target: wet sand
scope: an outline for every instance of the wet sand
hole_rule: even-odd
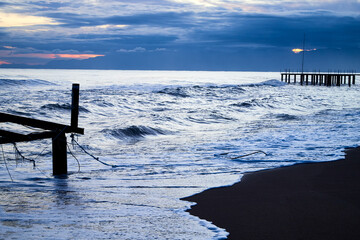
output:
[[[344,160],[328,162],[299,164],[291,166],[245,174],[241,181],[229,187],[214,188],[184,199],[197,203],[188,211],[193,215],[212,222],[217,226],[226,229],[230,234],[227,239],[238,239],[245,240],[256,239],[269,240],[274,239],[303,240],[360,239],[360,148],[346,150],[346,156]]]

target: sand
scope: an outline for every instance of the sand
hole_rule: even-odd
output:
[[[275,239],[298,240],[302,239],[307,240],[315,239],[319,240],[342,239],[360,239],[360,148],[346,150],[346,158],[342,160],[328,162],[299,164],[291,166],[245,174],[241,181],[229,187],[214,188],[184,199],[198,203],[189,210],[191,214],[210,221],[230,233],[227,239],[260,239],[265,240]]]

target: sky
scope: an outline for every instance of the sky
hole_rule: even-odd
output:
[[[289,69],[294,71],[300,69],[303,52],[305,61],[304,66],[305,70],[338,71],[360,71],[360,0],[169,0],[31,0],[0,0],[0,67],[37,68],[119,69],[154,70],[244,70],[277,71]],[[302,48],[305,40],[305,52]]]

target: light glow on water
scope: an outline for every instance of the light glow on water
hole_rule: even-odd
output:
[[[197,72],[175,71],[109,71],[87,70],[36,70],[2,69],[0,73],[0,111],[66,124],[70,123],[71,84],[75,82],[80,83],[80,109],[79,126],[85,128],[85,136],[77,136],[77,141],[88,151],[103,161],[118,166],[113,168],[101,164],[82,152],[78,147],[73,148],[68,135],[70,149],[80,162],[80,173],[78,163],[68,154],[69,175],[67,179],[54,179],[51,175],[51,140],[43,140],[30,143],[17,143],[18,147],[26,157],[36,159],[36,169],[28,162],[16,161],[12,145],[3,145],[6,161],[14,182],[11,182],[2,157],[0,161],[0,238],[26,239],[48,239],[58,235],[60,239],[110,239],[216,239],[226,237],[226,232],[183,211],[192,204],[178,199],[203,191],[207,188],[228,185],[238,181],[245,172],[306,162],[335,160],[343,157],[343,148],[359,145],[360,115],[359,86],[330,87],[289,85],[278,81],[280,74],[263,72]],[[255,154],[243,158],[231,159],[260,149],[268,154]],[[0,129],[20,129],[16,126],[1,123]],[[22,127],[20,131],[33,131]]]

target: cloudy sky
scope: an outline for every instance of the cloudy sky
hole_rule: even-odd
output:
[[[360,0],[179,0],[12,0],[0,1],[0,67],[84,68],[113,69],[224,70],[282,70],[289,68],[296,70],[301,67],[301,51],[291,51],[295,49],[302,49],[305,33],[305,69],[310,70],[360,70]]]

